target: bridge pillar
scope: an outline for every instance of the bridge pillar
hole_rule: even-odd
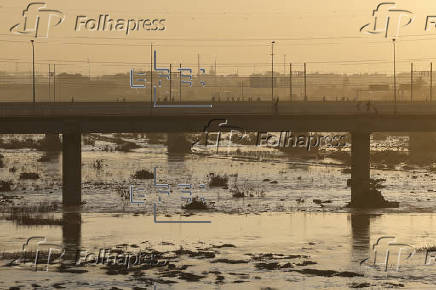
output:
[[[63,206],[80,206],[81,202],[81,132],[79,126],[69,126],[64,129],[63,136],[62,172],[63,178]]]
[[[351,159],[351,207],[365,207],[371,197],[370,196],[370,132],[352,132]]]

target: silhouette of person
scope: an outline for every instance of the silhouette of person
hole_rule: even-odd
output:
[[[277,97],[274,103],[274,113],[277,114],[278,114],[278,108],[279,98]]]
[[[361,112],[360,111],[360,106],[361,104],[359,100],[356,105],[357,111]]]

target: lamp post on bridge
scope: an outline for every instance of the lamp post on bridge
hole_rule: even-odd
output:
[[[396,79],[396,47],[395,43],[396,39],[394,38],[392,39],[393,45],[393,56],[394,64],[393,62],[394,68],[393,66],[394,72],[394,114],[398,113],[397,112],[397,96]]]
[[[34,105],[36,101],[35,82],[35,56],[34,39],[30,40],[32,45],[32,68],[33,74],[32,72],[33,80],[33,103]]]
[[[272,103],[274,103],[274,47],[275,41],[272,41],[271,44],[271,51],[272,49],[271,58],[271,64],[272,68],[271,79],[271,93]]]

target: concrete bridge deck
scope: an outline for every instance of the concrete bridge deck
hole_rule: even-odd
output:
[[[436,104],[422,103],[398,103],[395,114],[393,103],[374,103],[368,112],[365,103],[361,103],[359,111],[356,103],[348,102],[333,102],[327,103],[317,102],[279,103],[277,113],[270,103],[224,103],[214,104],[214,108],[151,108],[150,103],[38,103],[34,105],[30,103],[1,103],[0,108],[0,133],[63,133],[65,126],[70,126],[73,122],[83,133],[96,132],[199,132],[212,119],[227,118],[231,124],[256,131],[261,130],[276,131],[285,130],[323,132],[345,132],[362,131],[369,132],[392,131],[408,132],[419,131],[436,131]]]
[[[212,104],[213,108],[153,108],[149,102],[110,102],[38,103],[34,105],[31,103],[4,102],[0,104],[0,117],[41,115],[62,116],[76,115],[87,116],[91,115],[122,116],[147,115],[202,114],[264,114],[266,115],[274,113],[273,105],[269,102],[231,102],[209,103],[205,102],[199,103],[159,103],[163,105],[199,105]],[[361,114],[368,113],[367,102],[307,102],[280,102],[277,106],[279,115],[333,114],[340,115]],[[369,108],[369,113],[380,114],[401,114],[414,114],[416,115],[436,113],[436,102],[432,103],[424,102],[398,102],[396,106],[391,102],[371,102]]]

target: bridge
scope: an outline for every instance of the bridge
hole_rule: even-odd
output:
[[[368,207],[368,202],[372,200],[370,193],[370,133],[375,132],[429,132],[436,131],[436,104],[423,102],[413,103],[400,102],[396,104],[387,102],[367,103],[343,102],[298,102],[273,104],[268,102],[244,103],[213,103],[213,108],[155,108],[149,103],[126,103],[122,102],[106,103],[2,103],[0,107],[0,134],[38,134],[51,133],[63,135],[63,206],[78,206],[81,202],[81,133],[142,133],[152,132],[173,133],[202,132],[211,119],[227,119],[229,124],[243,128],[247,131],[277,132],[282,131],[307,132],[350,132],[352,137],[351,156],[352,177],[351,188],[351,207]]]

